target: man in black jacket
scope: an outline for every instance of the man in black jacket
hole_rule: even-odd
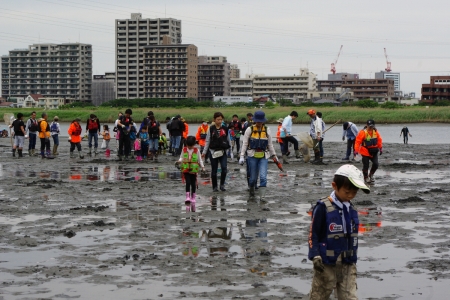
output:
[[[184,130],[184,124],[181,120],[181,116],[180,115],[176,115],[172,121],[169,127],[169,131],[171,143],[172,152],[172,156],[176,156],[181,154],[180,144],[182,135],[182,133]]]

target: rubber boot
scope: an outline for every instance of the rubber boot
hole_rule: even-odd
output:
[[[195,204],[196,202],[196,193],[192,193],[191,196],[191,204]]]
[[[259,190],[259,196],[261,201],[264,201],[265,200],[266,188],[267,187],[261,187],[260,185]]]
[[[98,153],[98,148],[94,148],[94,153],[96,156],[99,152]]]
[[[35,151],[35,149],[30,150],[32,151],[32,156],[38,156]]]
[[[289,162],[286,155],[282,155],[283,163],[284,164],[289,164]]]
[[[300,152],[300,150],[295,150],[295,154],[296,158],[300,158],[301,157]]]
[[[186,192],[186,197],[185,204],[188,205],[192,202],[191,201],[190,192]]]
[[[221,172],[220,185],[220,190],[222,191],[226,191],[225,187],[224,183],[225,185],[226,175],[228,173],[224,172]]]
[[[250,187],[250,196],[253,197],[255,196],[255,187]]]
[[[54,145],[53,148],[53,155],[59,155],[58,151],[57,153],[58,145]]]
[[[70,158],[75,158],[76,157],[73,151],[70,151]]]
[[[158,152],[156,152],[152,155],[154,156],[154,161],[158,161]]]
[[[134,154],[134,150],[131,150],[130,157],[132,159],[134,159],[135,158]]]
[[[31,158],[32,155],[32,150],[28,150],[28,153]]]
[[[122,161],[123,159],[122,160],[122,155],[118,155],[117,158],[118,161]]]
[[[44,151],[42,151],[41,150],[40,155],[43,160],[45,158],[45,154]]]
[[[92,149],[90,146],[89,149],[87,153],[87,155],[91,155],[92,153]]]
[[[46,158],[49,159],[54,159],[54,157],[52,156],[50,151],[46,151]]]
[[[16,149],[12,149],[12,156],[15,157],[16,157],[15,152],[16,154]]]
[[[315,157],[314,161],[310,162],[313,164],[317,164],[319,162],[320,158],[320,152],[315,152],[314,155]]]
[[[214,192],[218,192],[217,183],[217,175],[212,175],[211,178],[212,185],[213,191]]]
[[[108,158],[110,155],[110,149],[106,149],[105,152],[105,154]]]
[[[23,157],[22,150],[23,149],[19,149],[17,150],[18,152],[18,156],[19,158]]]
[[[79,153],[79,158],[82,159],[84,158],[84,154],[83,156],[82,151],[78,151]]]

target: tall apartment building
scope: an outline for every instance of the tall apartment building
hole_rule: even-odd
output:
[[[430,76],[430,82],[427,84],[422,84],[421,95],[421,101],[432,103],[438,100],[450,100],[450,76]]]
[[[146,45],[162,45],[164,36],[172,44],[181,44],[181,21],[173,18],[142,19],[142,14],[138,13],[132,13],[130,19],[116,19],[115,31],[116,33],[116,80],[117,98],[144,98],[144,85],[143,87],[144,73],[143,69],[144,63],[143,50]]]
[[[208,59],[211,57],[203,56],[198,56],[198,101],[213,101],[215,96],[230,96],[230,74],[231,70],[230,65],[226,60],[227,57],[212,57],[215,58],[225,58],[225,59]]]
[[[97,106],[101,105],[102,103],[110,101],[116,99],[115,88],[115,72],[108,72],[103,75],[94,75],[92,82],[92,103]]]
[[[143,50],[143,91],[142,98],[164,98],[169,99],[198,98],[198,55],[197,57],[198,50],[196,46],[191,44],[177,44],[173,45],[164,45],[146,46]],[[119,86],[119,91],[122,89]]]
[[[354,98],[361,99],[369,99],[374,100],[379,102],[383,102],[390,97],[394,96],[394,81],[391,79],[356,79],[354,80],[347,80],[342,83],[341,87],[344,89],[350,89],[354,94]]]
[[[231,70],[230,77],[230,78],[234,79],[232,78],[240,78],[240,70],[237,64],[234,64],[230,65]]]
[[[39,94],[49,98],[62,98],[80,101],[91,101],[92,65],[92,45],[88,44],[72,43],[66,43],[64,44],[35,44],[23,49],[17,49],[9,51],[9,55],[2,56],[2,93],[3,97],[19,97],[23,98],[31,94]]]
[[[259,98],[266,95],[270,96],[274,99],[289,99],[295,101],[300,100],[304,100],[308,98],[308,91],[316,89],[316,75],[305,68],[302,68],[299,75],[289,76],[258,76],[253,79],[253,98]]]
[[[375,79],[390,79],[394,80],[394,91],[401,91],[400,86],[400,73],[399,73],[381,71],[375,73]]]

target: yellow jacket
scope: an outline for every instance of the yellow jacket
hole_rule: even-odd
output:
[[[50,138],[51,134],[50,129],[50,127],[48,123],[45,119],[42,119],[39,124],[39,120],[38,122],[40,127],[39,138]]]

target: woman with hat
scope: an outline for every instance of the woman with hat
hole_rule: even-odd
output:
[[[276,153],[272,143],[272,136],[269,128],[264,125],[267,120],[263,111],[256,111],[253,117],[254,124],[246,129],[243,139],[243,145],[241,150],[239,163],[243,165],[245,160],[244,155],[247,151],[247,162],[250,175],[250,196],[254,197],[255,193],[256,182],[259,174],[260,179],[259,196],[262,201],[265,197],[267,181],[268,157],[276,157]]]

